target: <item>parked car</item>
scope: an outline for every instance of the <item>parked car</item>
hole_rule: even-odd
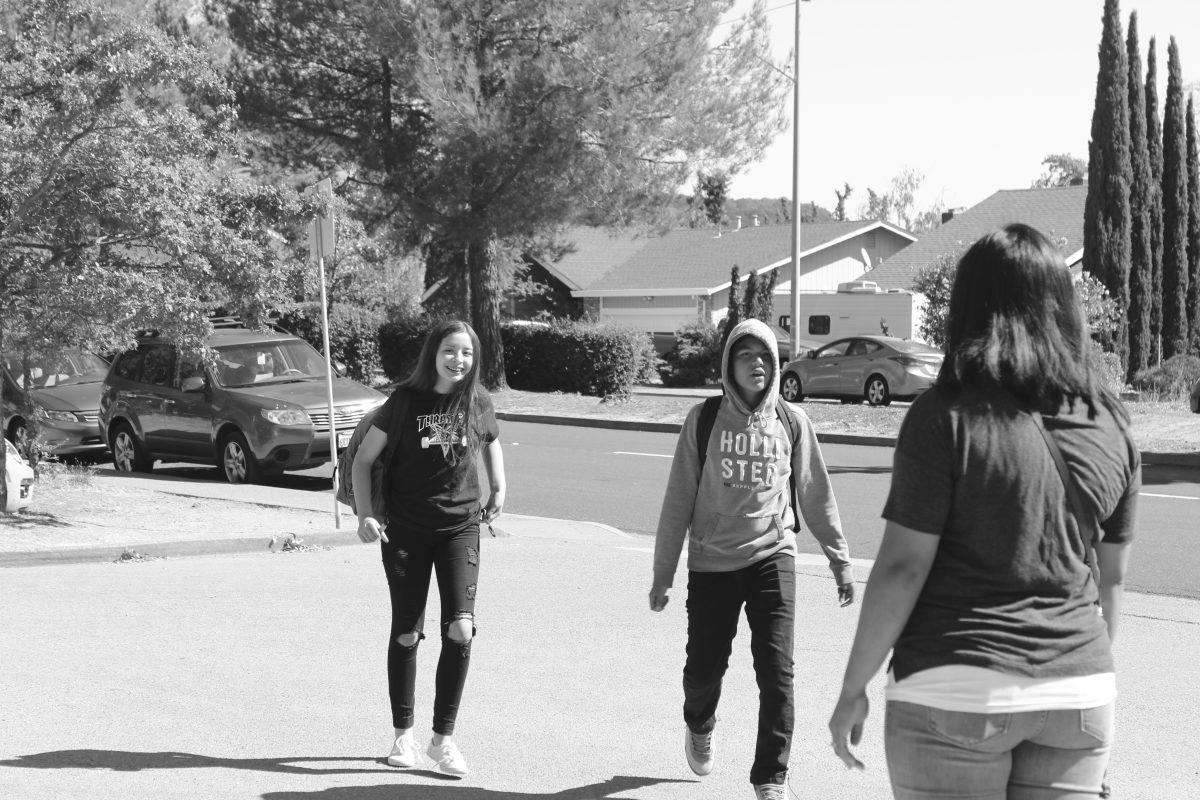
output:
[[[5,510],[9,513],[13,513],[32,504],[33,497],[34,471],[22,457],[11,441],[4,440],[6,464],[5,480],[7,492],[7,500]]]
[[[182,357],[171,344],[155,337],[143,338],[135,349],[117,356],[104,382],[100,400],[100,427],[111,450],[115,467],[121,471],[149,471],[157,460],[216,464],[230,483],[256,482],[264,473],[306,469],[330,461],[330,429],[326,369],[324,357],[299,337],[227,326],[214,331],[208,343],[216,352],[216,365],[207,364],[198,357]],[[338,375],[333,380],[334,412],[339,447],[344,447],[360,419],[387,399],[384,394]]]
[[[104,360],[90,353],[74,350],[65,350],[53,355],[31,355],[28,360],[28,378],[24,357],[8,353],[0,361],[0,408],[5,436],[18,445],[23,444],[35,420],[41,438],[53,455],[102,454],[107,448],[99,427],[99,398],[101,385],[109,366]],[[36,415],[36,420],[27,419],[29,413]]]
[[[915,396],[931,386],[941,366],[943,354],[935,348],[920,342],[876,335],[863,335],[837,340],[786,364],[782,369],[780,389],[782,395],[787,401],[800,402],[805,396],[838,398],[846,402],[858,402],[865,398],[870,405],[888,405],[894,398]]]
[[[1190,407],[1192,412],[1200,414],[1200,381],[1198,381],[1193,388],[1190,395]]]

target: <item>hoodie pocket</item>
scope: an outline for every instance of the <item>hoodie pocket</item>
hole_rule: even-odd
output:
[[[705,531],[697,542],[699,550],[706,555],[717,556],[743,556],[761,549],[774,546],[784,538],[784,527],[779,514],[745,515],[731,515],[713,514]]]

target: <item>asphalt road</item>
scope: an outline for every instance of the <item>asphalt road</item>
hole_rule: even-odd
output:
[[[509,488],[506,510],[520,514],[605,523],[630,534],[653,535],[677,435],[673,434],[526,423],[507,421],[501,426]],[[1133,553],[1129,587],[1136,591],[1200,599],[1200,470],[1151,466],[1144,469],[1144,485],[1139,504],[1139,540]],[[821,447],[833,478],[846,535],[854,558],[874,559],[884,527],[879,516],[889,487],[892,455],[891,448],[825,444]],[[269,484],[294,489],[328,492],[330,467],[272,477]],[[159,464],[154,473],[161,477],[223,481],[216,467]],[[819,555],[815,540],[801,536],[800,550]]]

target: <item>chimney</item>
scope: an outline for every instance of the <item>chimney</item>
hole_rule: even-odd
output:
[[[742,226],[742,216],[738,215],[736,218],[736,226],[735,230],[741,230]]]
[[[752,217],[752,223],[754,227],[758,227],[760,224],[759,216],[755,213]]]

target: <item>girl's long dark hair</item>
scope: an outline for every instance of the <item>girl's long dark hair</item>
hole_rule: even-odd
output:
[[[970,388],[1005,391],[1031,407],[1050,413],[1058,412],[1064,401],[1083,400],[1093,417],[1098,399],[1113,407],[1111,395],[1096,378],[1091,362],[1088,330],[1070,272],[1057,249],[1048,238],[1030,226],[1017,223],[988,234],[975,242],[959,261],[952,289],[946,327],[946,353],[936,385],[951,390]]]
[[[399,388],[420,392],[432,392],[437,382],[436,360],[443,340],[450,335],[464,332],[469,336],[474,356],[471,367],[462,380],[452,387],[451,392],[439,400],[435,411],[457,418],[459,414],[465,422],[463,430],[468,450],[478,448],[481,442],[481,433],[478,422],[475,418],[477,393],[481,391],[479,379],[479,370],[481,351],[479,338],[471,326],[464,321],[451,319],[437,323],[426,336],[412,372],[399,384]],[[448,460],[452,463],[457,463],[464,453],[458,448],[451,448]]]

